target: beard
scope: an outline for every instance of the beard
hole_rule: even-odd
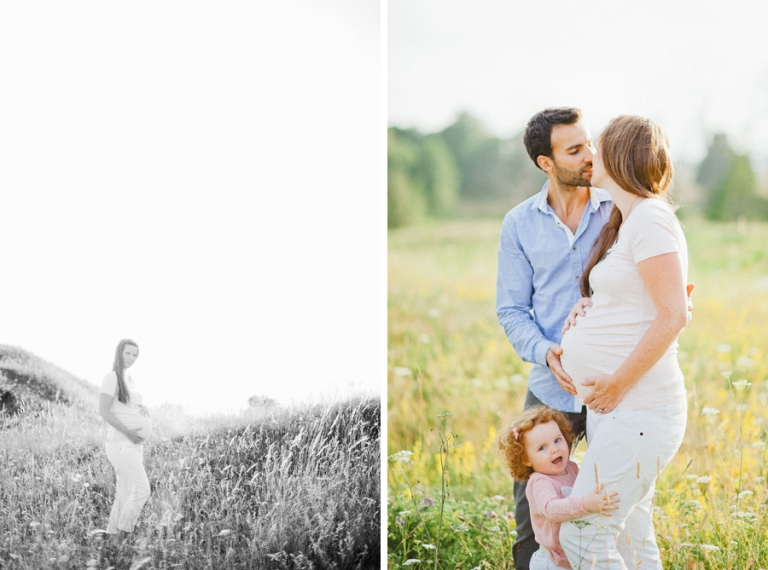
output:
[[[561,185],[579,187],[591,187],[591,178],[584,175],[584,170],[570,170],[565,168],[559,167],[557,163],[553,159],[553,164],[558,181]]]

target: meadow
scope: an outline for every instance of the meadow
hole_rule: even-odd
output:
[[[512,479],[505,472],[495,447],[498,430],[522,410],[529,366],[516,356],[495,316],[496,257],[501,219],[436,222],[389,232],[389,307],[387,558],[389,568],[513,569],[511,549],[515,534]],[[665,569],[738,570],[768,568],[766,461],[768,434],[768,338],[765,333],[768,309],[768,225],[755,223],[715,224],[687,216],[684,220],[690,255],[689,279],[695,283],[693,319],[680,338],[680,360],[688,391],[689,417],[684,445],[658,481],[654,504],[655,525]],[[575,452],[577,463],[585,449],[583,442]]]
[[[155,431],[145,446],[145,465],[153,492],[126,547],[118,551],[107,546],[103,538],[114,494],[115,474],[104,453],[105,422],[96,414],[97,389],[20,349],[0,346],[0,388],[6,389],[24,379],[57,394],[53,402],[37,400],[11,417],[0,413],[0,568],[5,569],[205,569],[366,569],[380,566],[380,402],[367,397],[289,408],[269,404],[236,414],[196,418],[170,407],[151,409]]]

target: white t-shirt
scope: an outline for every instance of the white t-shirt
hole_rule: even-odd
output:
[[[569,329],[563,337],[561,345],[563,349],[561,360],[564,369],[576,383],[594,376],[612,374],[622,365],[647,331],[657,314],[655,305],[637,270],[636,264],[652,257],[675,252],[679,254],[683,279],[679,286],[684,292],[687,281],[688,261],[686,240],[679,222],[668,205],[659,199],[645,199],[638,203],[620,229],[617,241],[602,260],[593,269],[590,275],[590,284],[593,290],[592,305],[584,317],[578,317],[577,325]],[[655,408],[685,400],[683,376],[677,361],[677,339],[673,343],[658,362],[627,391],[616,409],[637,410]]]
[[[126,427],[136,430],[146,441],[151,436],[152,428],[152,422],[142,404],[143,400],[142,394],[137,390],[135,384],[130,376],[124,375],[125,382],[129,393],[129,402],[125,404],[119,401],[117,395],[117,373],[112,371],[103,378],[99,393],[104,393],[114,397],[110,410]],[[128,440],[126,436],[110,425],[108,430],[107,441]]]

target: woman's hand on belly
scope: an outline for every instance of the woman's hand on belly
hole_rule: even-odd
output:
[[[619,404],[628,388],[624,386],[614,375],[605,375],[587,379],[582,382],[583,386],[594,386],[592,393],[584,399],[584,404],[588,406],[590,409],[599,413],[607,413],[613,410]]]
[[[139,444],[143,442],[144,438],[138,434],[135,430],[129,429],[124,435],[134,444]]]

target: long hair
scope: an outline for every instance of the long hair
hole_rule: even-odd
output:
[[[117,378],[117,386],[118,390],[117,397],[119,402],[126,404],[130,403],[130,395],[125,382],[124,376],[125,364],[124,366],[123,351],[125,346],[134,346],[138,351],[138,347],[137,343],[130,339],[122,339],[117,346],[113,363],[113,370],[116,374]]]
[[[498,448],[501,455],[503,455],[510,473],[517,481],[527,481],[534,472],[532,467],[522,464],[528,459],[525,449],[525,435],[537,425],[555,421],[563,435],[570,450],[573,444],[574,439],[569,422],[563,413],[545,406],[536,406],[525,411],[513,422],[504,428],[498,438]]]
[[[673,179],[674,169],[670,156],[668,140],[663,131],[651,120],[637,116],[623,115],[612,119],[600,136],[598,147],[604,167],[608,175],[624,190],[643,198],[657,198],[664,197]],[[599,235],[592,249],[591,256],[580,282],[582,295],[586,297],[591,296],[589,277],[592,269],[606,254],[615,241],[623,221],[621,211],[614,205],[608,221]]]

